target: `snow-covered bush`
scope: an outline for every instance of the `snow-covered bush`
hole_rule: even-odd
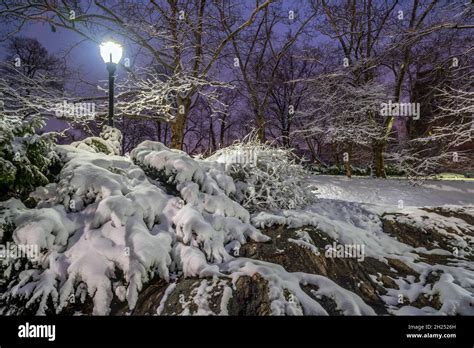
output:
[[[37,203],[36,209],[29,209],[16,199],[0,203],[0,221],[16,226],[10,238],[15,244],[37,245],[41,252],[38,262],[33,265],[23,263],[12,273],[10,268],[0,268],[0,279],[8,279],[8,283],[0,286],[0,314],[18,314],[32,311],[38,314],[61,312],[72,302],[83,303],[88,300],[93,301],[93,314],[108,314],[112,300],[125,302],[133,309],[139,292],[147,281],[154,277],[159,277],[168,281],[172,272],[188,276],[207,276],[219,274],[217,264],[231,259],[230,250],[246,242],[247,237],[257,241],[269,240],[249,223],[249,213],[227,195],[236,190],[231,178],[214,168],[203,166],[182,152],[170,150],[160,143],[146,141],[138,146],[131,154],[136,166],[129,157],[107,155],[90,147],[65,145],[55,147],[64,164],[58,176],[58,181],[36,189],[31,195]],[[19,301],[23,304],[17,307],[10,305]],[[147,177],[141,166],[153,177]],[[173,189],[165,192],[165,185]],[[152,176],[159,171],[163,176]]]
[[[63,99],[63,93],[57,88],[59,81],[40,72],[35,73],[33,77],[25,73],[24,69],[15,67],[9,62],[0,62],[0,129],[0,199],[12,196],[19,196],[23,198],[38,185],[45,185],[48,181],[48,167],[53,164],[56,158],[54,153],[51,149],[53,142],[52,133],[38,134],[39,130],[44,127],[44,117],[54,112],[56,104]]]
[[[0,192],[17,195],[23,195],[31,191],[38,186],[48,184],[48,168],[54,158],[54,152],[51,151],[52,144],[52,138],[50,134],[39,135],[35,132],[44,125],[43,119],[35,117],[31,119],[25,120],[18,117],[6,116],[0,113]]]
[[[252,132],[240,142],[235,143],[228,147],[219,150],[205,161],[223,163],[226,171],[235,181],[236,189],[235,196],[237,201],[249,210],[268,209],[294,209],[312,203],[314,199],[314,195],[304,182],[309,174],[299,162],[296,156],[291,149],[274,147],[266,143],[261,143]]]
[[[95,152],[99,152],[110,155],[120,155],[121,151],[122,140],[122,136],[121,131],[115,128],[105,125],[99,137],[89,137],[79,141],[71,143],[72,146],[83,149],[87,151]]]

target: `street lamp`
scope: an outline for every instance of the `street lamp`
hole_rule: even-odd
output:
[[[120,60],[122,56],[122,46],[112,41],[101,43],[100,48],[100,52],[101,56],[106,64],[109,75],[109,104],[108,121],[108,125],[113,127],[114,123],[114,109],[113,105],[114,99],[114,79],[115,75],[116,67]]]

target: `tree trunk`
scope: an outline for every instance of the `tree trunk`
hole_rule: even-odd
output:
[[[164,143],[162,140],[162,132],[161,123],[160,121],[156,121],[157,129],[157,138],[159,142],[163,142]]]
[[[170,127],[168,123],[166,123],[165,126],[164,130],[164,134],[162,143],[167,146],[168,146],[167,144],[168,140],[168,136]]]
[[[343,158],[344,166],[346,174],[347,177],[351,178],[352,174],[352,169],[350,163],[352,155],[352,149],[350,146],[348,150],[344,155],[343,153]]]
[[[305,138],[305,140],[307,144],[309,150],[311,154],[311,160],[312,162],[316,162],[316,161],[321,164],[322,164],[317,155],[313,145],[309,139],[307,138]]]
[[[171,125],[171,148],[176,149],[182,150],[183,146],[183,144],[185,120],[186,119],[184,115],[178,115],[175,120]]]
[[[221,148],[225,147],[225,139],[226,121],[227,116],[228,115],[224,114],[221,119],[220,128],[220,135],[219,148]]]
[[[257,130],[258,138],[263,144],[266,140],[265,131],[265,119],[263,113],[259,111],[256,116],[257,125],[258,129]]]
[[[209,129],[209,134],[210,132],[209,139],[209,153],[211,153],[217,149],[217,143],[216,136],[214,130],[214,123],[212,117],[210,118]]]
[[[282,130],[282,142],[284,147],[289,148],[290,148],[290,131],[289,126],[284,126],[284,128]]]
[[[183,99],[180,97],[178,97],[178,106],[176,116],[174,122],[171,123],[171,148],[181,150],[183,149],[184,136],[184,132],[190,105],[190,99]]]
[[[332,141],[331,146],[333,157],[333,164],[337,167],[339,167],[339,155],[337,147],[336,146]]]
[[[352,170],[349,159],[348,161],[345,161],[344,164],[346,175],[349,178],[351,178],[352,174]]]
[[[384,142],[382,141],[377,143],[373,145],[373,159],[374,161],[373,165],[375,169],[375,176],[378,177],[386,178],[386,175],[384,165],[384,158],[383,154],[385,146]]]

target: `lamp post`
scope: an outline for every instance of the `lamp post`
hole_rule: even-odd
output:
[[[101,56],[106,64],[107,69],[109,78],[109,102],[108,121],[108,125],[112,127],[114,126],[114,82],[116,67],[120,60],[122,56],[122,46],[112,41],[101,43],[100,48],[100,52]]]

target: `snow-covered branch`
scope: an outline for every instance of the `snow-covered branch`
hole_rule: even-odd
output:
[[[219,89],[224,88],[232,88],[232,86],[220,82],[210,81],[192,76],[192,75],[182,72],[169,76],[157,72],[151,69],[143,69],[135,74],[129,75],[127,79],[118,83],[117,108],[117,113],[123,116],[139,116],[146,119],[153,119],[168,122],[173,121],[178,114],[188,112],[184,109],[184,105],[178,105],[177,100],[180,97],[184,98],[189,94],[193,94],[196,90],[198,95],[206,99],[214,112],[220,112],[226,109],[226,105],[219,99]]]
[[[374,82],[370,82],[362,85],[354,85],[346,75],[337,72],[332,74],[322,75],[308,82],[310,86],[307,103],[296,115],[301,121],[302,127],[294,133],[308,137],[323,135],[326,143],[336,143],[355,144],[369,146],[375,139],[380,139],[383,129],[379,117],[380,104],[387,101],[387,95],[384,87]]]

